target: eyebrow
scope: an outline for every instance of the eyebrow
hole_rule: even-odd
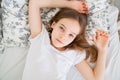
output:
[[[67,29],[65,25],[61,23],[60,24],[66,29]],[[78,35],[76,33],[72,32],[74,35]]]
[[[65,28],[67,27],[65,25],[61,23],[61,25]]]

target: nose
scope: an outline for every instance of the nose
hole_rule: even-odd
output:
[[[68,38],[67,34],[63,33],[62,33],[60,37],[61,40],[66,40]]]

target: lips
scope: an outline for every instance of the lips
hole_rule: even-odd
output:
[[[56,39],[57,41],[58,42],[62,44],[65,44],[63,42],[58,39]]]

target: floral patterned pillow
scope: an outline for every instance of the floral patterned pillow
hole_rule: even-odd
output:
[[[29,41],[28,39],[30,35],[30,33],[28,25],[28,0],[2,0],[3,16],[2,14],[3,28],[3,36],[2,43],[6,46],[17,46],[22,47],[29,46]],[[106,11],[108,6],[108,3],[107,5],[106,0],[95,0],[93,1],[87,0],[88,4],[88,5],[90,8],[89,21],[88,27],[86,31],[87,31],[87,36],[89,40],[91,35],[92,34],[94,33],[96,29],[100,28],[101,30],[101,28],[107,31],[109,31],[109,24],[108,24],[109,22],[107,18],[107,16],[108,12]],[[58,11],[60,10],[57,8],[53,8],[51,9],[41,9],[42,17],[43,23],[48,26],[49,22],[49,21],[54,14]]]
[[[1,13],[2,9],[0,9],[0,43],[2,39],[2,21],[1,17],[2,11]]]
[[[2,42],[3,46],[8,46],[6,47],[15,46],[24,47],[29,46],[29,41],[28,39],[30,35],[30,32],[28,24],[28,0],[2,0],[1,7],[2,5],[3,12],[2,16],[3,30],[3,35]],[[43,23],[48,26],[48,23],[52,16],[50,15],[55,14],[55,11],[59,10],[57,9],[49,9],[51,10],[47,9],[41,9],[42,17],[43,19]],[[45,15],[46,13],[47,15],[47,16]],[[48,14],[49,13],[51,14]]]
[[[1,17],[2,11],[1,7],[0,9],[0,53],[3,53],[1,51],[3,48],[1,42],[3,36],[2,33],[2,18]]]
[[[88,4],[89,8],[90,6],[90,13],[88,17],[88,26],[86,31],[87,35],[87,37],[90,41],[92,38],[91,36],[93,33],[94,35],[97,29],[102,29],[109,33],[110,29],[109,14],[109,8],[108,10],[109,6],[109,5],[106,0],[98,0],[100,1],[96,1],[89,3]]]
[[[28,10],[28,0],[2,0],[2,4],[1,5],[3,9],[2,19],[3,27],[3,35],[2,44],[5,46],[14,46],[25,47],[29,45],[29,41],[28,40],[30,33],[28,25],[28,12],[27,14]]]

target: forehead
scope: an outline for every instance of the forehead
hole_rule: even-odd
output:
[[[80,32],[80,24],[77,20],[64,18],[60,20],[59,19],[58,24],[59,24],[63,26],[67,29],[67,31],[77,34],[81,33]]]

